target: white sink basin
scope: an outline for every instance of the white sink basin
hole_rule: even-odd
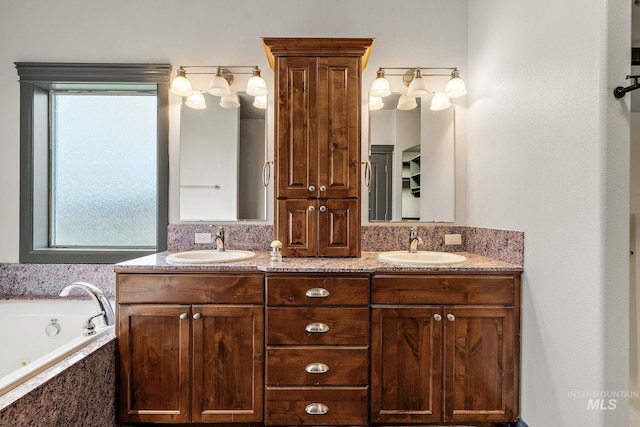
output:
[[[215,250],[195,250],[193,251],[187,251],[168,255],[166,259],[169,262],[187,264],[217,263],[221,263],[245,260],[255,258],[256,254],[250,251],[236,250],[226,250],[222,252],[218,252]]]
[[[445,252],[425,251],[419,251],[415,253],[411,253],[407,251],[391,251],[378,254],[378,259],[384,262],[404,264],[450,264],[464,262],[467,258],[464,256],[452,253]]]

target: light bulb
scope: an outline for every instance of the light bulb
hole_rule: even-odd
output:
[[[370,95],[378,97],[385,97],[390,95],[391,93],[390,83],[385,79],[384,75],[384,71],[381,67],[377,72],[377,77],[372,84],[370,92]]]
[[[448,108],[452,105],[450,99],[445,94],[441,93],[435,93],[431,101],[430,110],[435,111],[439,111],[444,110]]]
[[[224,108],[229,109],[239,108],[240,104],[236,93],[231,93],[229,94],[221,97],[220,106]]]
[[[417,107],[417,103],[415,97],[412,97],[407,94],[402,94],[399,99],[397,107],[398,110],[406,111],[415,109]]]
[[[259,96],[255,96],[253,104],[253,106],[259,109],[266,109],[267,107],[267,95],[257,95]]]
[[[268,94],[266,83],[260,74],[260,70],[256,67],[253,72],[253,76],[248,80],[247,86],[246,93],[253,96],[262,96]]]
[[[408,88],[407,95],[411,97],[423,97],[428,95],[429,93],[427,86],[426,81],[422,76],[420,68],[416,68],[415,75]]]
[[[445,90],[445,95],[450,98],[456,98],[467,94],[466,86],[464,81],[459,77],[459,72],[456,68],[452,73],[452,77],[450,81],[446,83]]]
[[[384,103],[381,97],[374,96],[370,96],[369,99],[369,110],[372,111],[381,109],[384,107]]]
[[[196,109],[205,109],[206,107],[206,103],[203,94],[199,91],[195,91],[190,95],[188,96],[185,105],[191,108]]]
[[[185,97],[191,95],[192,91],[192,87],[190,81],[186,77],[186,73],[184,69],[180,67],[177,72],[177,76],[172,80],[170,87],[170,93],[179,96]]]
[[[227,81],[224,77],[222,69],[218,67],[216,74],[212,79],[210,84],[209,93],[215,96],[225,96],[230,94],[231,92],[229,85]]]

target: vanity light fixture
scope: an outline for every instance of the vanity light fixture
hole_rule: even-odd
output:
[[[266,94],[264,95],[258,95],[254,97],[254,99],[253,106],[259,109],[266,109],[267,107],[267,96]]]
[[[383,108],[384,107],[384,103],[381,97],[370,95],[369,100],[369,110],[373,111],[374,110],[379,110]]]
[[[266,96],[268,93],[266,82],[262,78],[260,69],[256,66],[236,66],[186,65],[178,68],[176,77],[171,81],[170,90],[172,94],[186,98],[185,104],[191,108],[201,109],[206,108],[206,104],[202,95],[202,91],[194,90],[187,74],[192,75],[213,75],[213,76],[206,91],[212,95],[221,97],[220,105],[224,108],[237,108],[240,106],[237,95],[230,86],[234,83],[234,75],[245,74],[253,76],[248,80],[246,90],[247,94],[254,96],[265,96],[265,101],[256,101],[254,98],[254,105],[264,105],[266,109]],[[211,70],[197,71],[192,71],[187,69],[197,69],[209,68]]]
[[[430,109],[434,111],[442,110],[451,107],[450,99],[460,97],[467,93],[465,82],[459,77],[459,70],[455,67],[416,67],[412,68],[404,67],[380,67],[376,74],[376,78],[373,83],[370,92],[370,110],[382,108],[382,105],[379,106],[375,97],[384,97],[391,94],[391,86],[385,76],[401,76],[403,84],[408,87],[407,93],[400,96],[397,108],[401,110],[409,110],[415,108],[417,105],[415,98],[420,97],[432,96]],[[433,92],[428,89],[427,83],[425,77],[451,77],[445,87],[443,92]],[[387,70],[398,70],[398,72],[387,72]]]

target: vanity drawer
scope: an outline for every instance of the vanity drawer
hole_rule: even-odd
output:
[[[299,425],[368,425],[368,398],[367,387],[301,387],[297,388],[283,387],[266,387],[266,425],[288,425],[292,426]]]
[[[429,276],[421,275],[393,275],[376,275],[372,277],[371,304],[467,304],[480,305],[485,304],[508,305],[514,305],[516,301],[516,287],[519,282],[519,277],[508,275],[472,275],[468,276],[438,275]]]
[[[264,304],[264,275],[259,273],[223,274],[202,273],[158,274],[121,273],[117,275],[117,297],[118,303],[234,303],[245,303]]]
[[[355,308],[344,307],[340,308],[267,308],[267,345],[368,345],[369,315],[368,308]]]
[[[319,347],[307,346],[303,347],[267,348],[267,384],[274,385],[368,385],[368,347]]]
[[[274,306],[309,305],[317,306],[328,305],[361,305],[365,306],[369,304],[369,275],[352,276],[294,275],[268,275],[266,279],[267,297],[267,304]]]

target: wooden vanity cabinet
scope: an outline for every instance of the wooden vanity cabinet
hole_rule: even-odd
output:
[[[361,73],[374,39],[325,39],[263,38],[265,48],[276,77],[275,84],[276,97],[275,110],[275,184],[276,212],[275,235],[283,243],[284,256],[360,256],[360,241],[361,101]]]
[[[266,340],[266,380],[265,425],[368,425],[369,345],[369,275],[277,274],[266,274],[267,299]]]
[[[195,423],[261,422],[263,418],[264,280],[262,274],[248,273],[184,273],[176,274],[142,273],[117,273],[117,330],[119,350],[119,417],[121,422]]]
[[[441,422],[451,423],[504,422],[514,421],[518,418],[520,341],[519,318],[520,282],[519,275],[510,274],[470,275],[447,275],[377,274],[372,277],[371,301],[372,305],[371,326],[371,422],[378,423],[426,424]]]

